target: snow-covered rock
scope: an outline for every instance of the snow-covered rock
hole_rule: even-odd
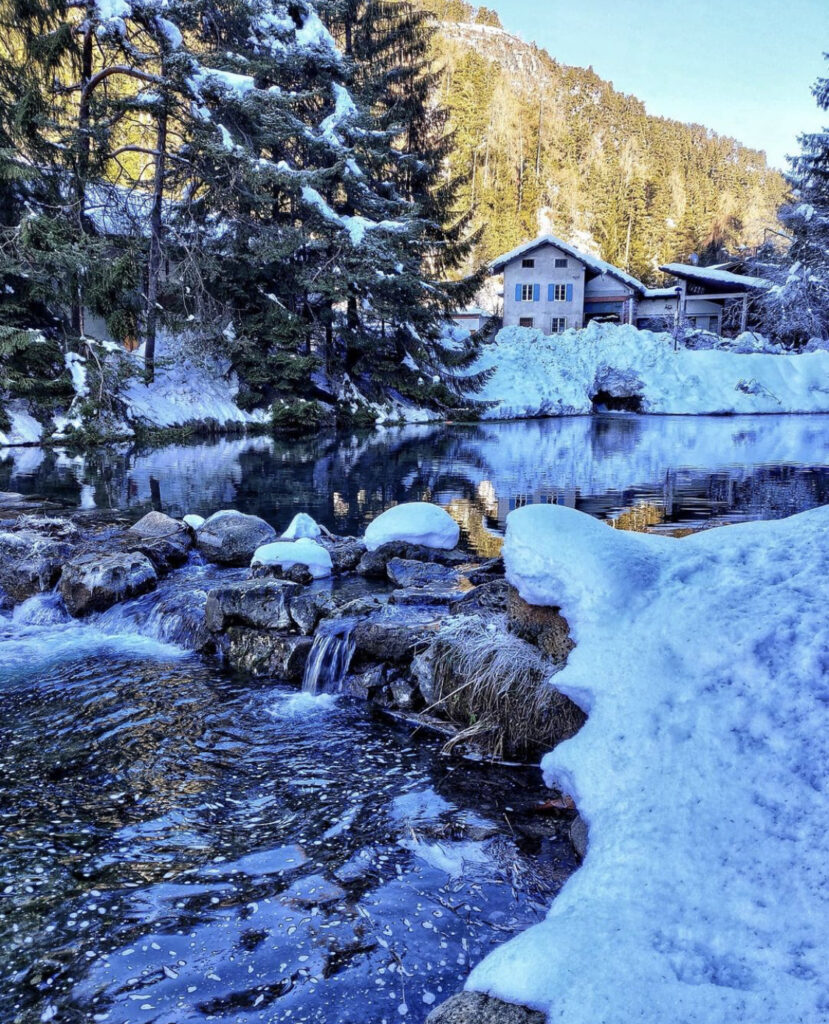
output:
[[[829,353],[818,351],[802,355],[750,351],[749,335],[736,340],[736,350],[709,349],[698,351],[675,347],[672,335],[595,322],[583,330],[549,336],[535,329],[508,327],[499,332],[495,344],[484,347],[471,372],[494,371],[482,390],[471,397],[493,404],[483,412],[485,418],[504,419],[590,413],[599,393],[638,399],[642,412],[672,414],[773,413],[829,412]]]
[[[582,867],[565,885],[545,920],[498,949],[474,969],[467,987],[532,1007],[569,1024],[681,1021],[685,1024],[733,1024],[734,1020],[815,1023],[826,1018],[826,993],[821,981],[829,955],[825,894],[829,889],[829,823],[823,769],[829,757],[824,708],[829,644],[829,506],[784,519],[715,529],[680,540],[618,531],[567,507],[535,505],[509,515],[504,553],[507,576],[529,603],[560,606],[578,644],[554,682],[590,714],[582,730],[543,759],[544,780],[571,793],[589,826],[589,847]]]
[[[288,527],[281,535],[281,539],[291,541],[306,538],[315,540],[321,536],[322,532],[321,528],[311,516],[306,513],[302,512],[295,515]]]
[[[370,553],[387,543],[398,541],[437,549],[448,550],[456,547],[459,537],[459,526],[446,511],[439,506],[425,502],[412,502],[395,506],[382,513],[368,525],[365,534],[365,544]]]
[[[274,567],[286,572],[295,566],[306,567],[313,578],[323,578],[331,575],[333,566],[331,557],[328,551],[315,541],[309,538],[302,538],[296,541],[280,541],[266,544],[258,548],[252,556],[251,567]]]
[[[223,510],[212,514],[196,532],[196,545],[208,560],[220,564],[239,566],[247,566],[257,548],[268,543],[276,538],[276,531],[266,522],[258,517],[244,514],[234,510]]]
[[[182,522],[191,529],[195,531],[199,530],[205,523],[205,518],[196,514],[188,514],[183,517]]]

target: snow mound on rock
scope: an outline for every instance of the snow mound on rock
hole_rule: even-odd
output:
[[[278,541],[261,546],[255,551],[250,566],[268,566],[279,567],[284,572],[296,565],[305,566],[314,578],[322,578],[331,575],[333,568],[331,557],[327,550],[310,538],[302,538],[296,541]]]
[[[315,540],[321,536],[322,532],[321,528],[309,514],[302,512],[295,515],[288,527],[281,535],[283,540],[296,540],[306,538]]]
[[[504,550],[507,577],[528,602],[560,606],[578,644],[554,684],[588,710],[589,719],[578,735],[559,746],[542,761],[546,781],[570,791],[589,826],[589,847],[582,868],[568,880],[545,920],[490,954],[472,973],[467,987],[542,1010],[552,1019],[578,1024],[681,1021],[685,1024],[732,1024],[736,1021],[824,1021],[828,1002],[821,981],[829,955],[825,895],[829,889],[829,816],[823,767],[829,760],[829,732],[825,724],[829,638],[829,505],[787,519],[714,529],[681,540],[615,531],[583,514],[561,506],[530,506],[509,515]]]
[[[368,551],[374,551],[384,544],[395,541],[401,541],[433,548],[450,550],[457,545],[459,537],[459,526],[446,511],[439,506],[425,502],[411,502],[392,507],[373,520],[368,526],[365,533],[365,541]]]
[[[471,397],[492,405],[482,413],[485,418],[502,419],[585,414],[592,412],[594,400],[604,392],[618,398],[636,398],[641,412],[668,414],[780,413],[829,412],[829,353],[817,351],[804,355],[770,354],[763,345],[758,353],[749,341],[754,335],[741,335],[732,350],[676,348],[670,334],[594,322],[582,331],[571,330],[551,337],[535,329],[508,327],[500,331],[493,345],[484,346],[471,372],[494,371],[480,392]]]

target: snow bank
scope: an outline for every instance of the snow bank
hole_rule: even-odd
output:
[[[254,552],[251,566],[276,566],[286,571],[297,565],[306,567],[314,578],[323,578],[331,575],[333,567],[329,552],[319,544],[309,538],[302,538],[296,541],[278,541],[261,546]]]
[[[10,428],[7,432],[0,430],[0,446],[39,444],[43,434],[43,427],[31,414],[26,403],[21,400],[13,400],[6,405],[5,410],[10,423]]]
[[[617,397],[640,397],[642,412],[672,414],[773,413],[829,412],[829,352],[815,352],[804,355],[749,354],[718,350],[691,351],[683,348],[675,352],[673,337],[625,326],[592,323],[586,329],[550,336],[533,329],[509,327],[499,332],[494,345],[484,347],[472,371],[495,370],[483,389],[473,397],[493,404],[483,416],[500,419],[590,413],[594,396],[603,391]]]
[[[613,531],[588,516],[562,506],[528,506],[509,515],[504,553],[508,577],[529,602],[560,605],[578,643],[555,685],[576,699],[591,716],[579,734],[543,759],[544,779],[571,792],[589,826],[589,848],[583,866],[567,883],[544,921],[494,952],[473,971],[467,987],[544,1010],[551,1019],[577,1024],[681,1021],[685,1024],[731,1024],[735,1021],[814,1024],[826,1019],[827,994],[820,980],[829,961],[826,897],[829,886],[829,826],[824,769],[829,759],[829,733],[825,726],[829,584],[829,505],[783,520],[721,528],[679,540]]]
[[[438,506],[425,502],[412,502],[395,506],[382,513],[367,526],[364,539],[368,550],[373,552],[382,545],[394,541],[401,541],[438,549],[452,549],[457,545],[459,537],[459,526],[445,510]]]

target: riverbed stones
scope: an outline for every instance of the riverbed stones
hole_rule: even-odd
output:
[[[507,613],[510,630],[518,636],[540,648],[556,665],[563,665],[575,645],[570,635],[568,622],[561,616],[559,608],[530,605],[522,599],[515,588],[510,587],[507,604]]]
[[[121,601],[141,595],[155,588],[157,583],[157,574],[152,562],[141,552],[132,552],[101,554],[89,552],[72,559],[64,565],[59,584],[59,590],[69,613],[75,617],[81,617],[95,611],[102,611]]]
[[[249,566],[252,558],[257,549],[276,540],[276,531],[266,522],[258,517],[241,513],[235,511],[227,510],[217,512],[208,518],[196,533],[196,544],[206,559],[217,564],[232,566]]]
[[[462,992],[452,997],[432,1011],[426,1019],[426,1024],[545,1024],[546,1019],[545,1014],[520,1005],[505,1002],[482,993],[472,992]]]
[[[357,572],[364,576],[376,578],[387,578],[387,563],[394,558],[453,566],[461,565],[467,561],[467,556],[457,549],[447,550],[438,550],[405,541],[390,541],[373,550],[366,550],[357,567]]]
[[[127,530],[124,536],[124,547],[128,550],[138,550],[152,560],[158,572],[165,573],[176,566],[182,565],[187,559],[192,543],[191,533],[182,523],[158,511],[154,511],[149,513]]]
[[[458,584],[459,576],[457,571],[448,566],[433,563],[395,557],[390,559],[386,565],[386,573],[390,581],[402,588],[423,587],[433,587],[437,585],[451,586]]]
[[[208,593],[205,614],[207,628],[214,632],[220,632],[230,626],[246,626],[258,629],[289,629],[293,623],[290,611],[290,601],[299,594],[301,589],[298,584],[289,581],[270,579],[254,579],[218,587]]]
[[[231,627],[219,636],[218,645],[230,667],[258,678],[277,678],[290,682],[298,682],[302,680],[306,663],[312,646],[311,637],[281,634],[273,631],[238,627]]]
[[[0,584],[15,602],[21,602],[38,593],[52,588],[60,575],[62,564],[72,554],[72,544],[65,540],[26,529],[16,532],[0,532]]]

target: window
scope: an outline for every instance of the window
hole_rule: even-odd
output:
[[[564,284],[555,284],[554,289],[554,301],[566,301],[566,292],[567,286]]]
[[[533,301],[533,284],[522,284],[521,287],[521,301]]]
[[[523,328],[532,328],[534,325],[534,318],[530,317],[521,317],[519,320],[519,326]]]
[[[555,268],[559,269],[568,268],[568,258],[555,258],[554,264]]]
[[[567,329],[567,322],[565,317],[552,317],[551,322],[551,333],[561,333]]]
[[[535,266],[535,262],[534,258],[526,258],[522,260],[522,268],[529,269],[533,269]]]

